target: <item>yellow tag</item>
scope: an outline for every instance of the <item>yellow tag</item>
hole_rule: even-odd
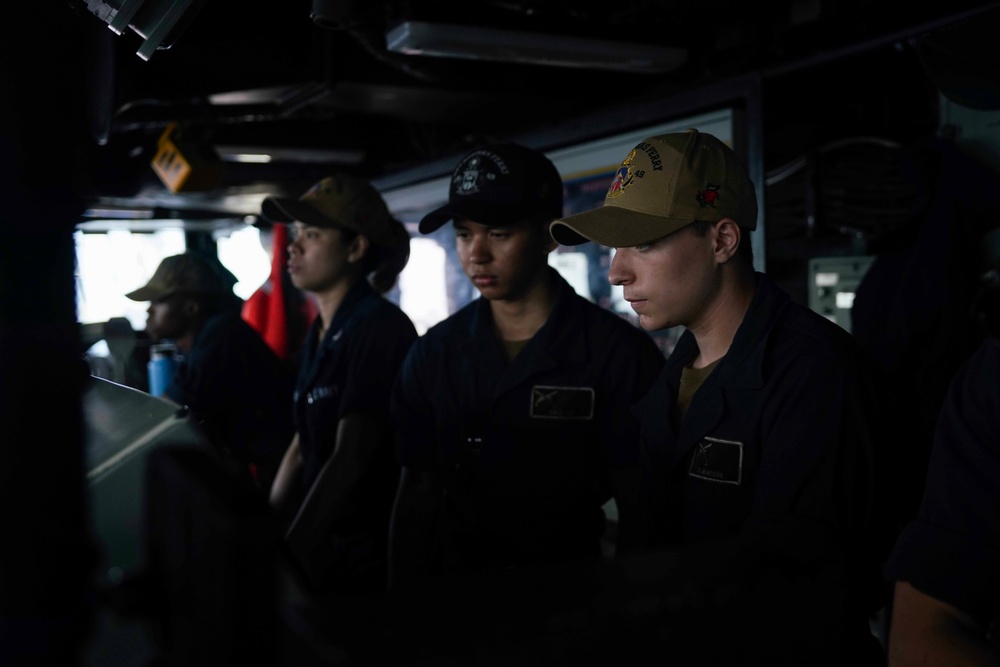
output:
[[[157,151],[152,160],[152,167],[166,187],[173,193],[180,191],[192,170],[191,165],[172,140],[171,137],[177,126],[173,121],[166,128],[159,139]]]

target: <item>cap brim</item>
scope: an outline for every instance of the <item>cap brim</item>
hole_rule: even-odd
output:
[[[147,301],[157,301],[168,295],[168,291],[163,290],[146,285],[124,295],[130,300],[142,302]]]
[[[289,224],[297,221],[315,227],[351,227],[342,222],[325,215],[308,203],[295,199],[268,196],[262,202],[262,214],[268,219],[274,222]]]
[[[614,206],[604,206],[599,208],[569,216],[555,221],[550,225],[550,233],[557,242],[563,245],[577,245],[590,241],[610,247],[631,247],[651,242],[668,235],[690,224],[692,220],[667,218],[629,210]]]
[[[454,214],[450,212],[448,205],[436,209],[426,215],[418,222],[418,231],[423,234],[428,234],[434,232],[454,217]]]
[[[470,200],[466,201],[451,202],[425,215],[418,224],[418,230],[423,234],[430,234],[451,220],[464,219],[491,226],[501,226],[525,221],[531,219],[541,219],[546,217],[546,212],[536,208],[529,208]],[[550,211],[548,215],[550,219],[558,217],[558,212],[553,215]]]

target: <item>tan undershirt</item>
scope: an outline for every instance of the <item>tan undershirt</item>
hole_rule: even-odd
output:
[[[502,342],[507,355],[508,361],[512,361],[528,343],[531,339],[521,340],[515,340],[517,341],[503,339]]]
[[[682,369],[676,404],[674,410],[675,423],[679,426],[686,415],[689,406],[696,392],[721,360],[721,358],[698,370],[690,366]]]

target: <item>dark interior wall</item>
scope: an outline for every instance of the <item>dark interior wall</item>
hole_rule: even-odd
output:
[[[961,128],[951,128],[941,116],[942,102],[981,112],[1000,109],[1000,79],[997,75],[999,54],[988,46],[1000,24],[1000,8],[993,6],[961,20],[944,21],[923,31],[870,43],[762,72],[764,127],[768,272],[801,302],[807,302],[808,263],[811,257],[871,256],[903,250],[929,221],[926,213],[936,197],[968,199],[972,193],[942,192],[933,170],[939,154],[938,139],[948,140],[971,159],[979,159],[960,140]]]
[[[60,3],[32,2],[19,7],[16,16],[4,21],[0,41],[0,205],[0,516],[4,536],[0,556],[0,664],[36,665],[73,664],[89,623],[88,582],[93,553],[87,529],[83,468],[81,388],[87,372],[81,361],[75,317],[73,226],[79,210],[72,179],[84,142],[84,75],[80,35]],[[36,39],[41,30],[47,39]]]
[[[894,226],[917,220],[918,188],[904,169],[904,156],[935,136],[938,120],[939,93],[912,47],[888,45],[763,77],[763,130],[765,147],[767,246],[767,272],[801,303],[807,304],[808,259],[871,254],[873,242]]]
[[[814,258],[866,258],[870,264],[855,291],[850,330],[885,373],[893,395],[906,407],[907,418],[899,423],[899,439],[908,443],[908,456],[897,464],[898,482],[893,490],[907,513],[915,514],[920,498],[934,428],[943,397],[957,368],[977,347],[985,332],[976,305],[984,286],[984,238],[1000,222],[1000,181],[989,163],[972,153],[960,139],[961,128],[950,127],[940,113],[945,102],[985,111],[1000,109],[996,56],[982,51],[997,23],[975,21],[930,35],[763,77],[768,273],[799,302],[810,304],[809,263]]]

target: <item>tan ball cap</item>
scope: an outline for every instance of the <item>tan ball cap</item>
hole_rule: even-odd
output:
[[[589,241],[612,247],[630,247],[651,242],[674,232],[695,221],[714,223],[724,218],[731,218],[744,228],[752,231],[757,225],[757,201],[755,189],[741,161],[734,151],[714,136],[693,129],[683,132],[653,136],[637,144],[625,158],[611,182],[602,207],[556,220],[550,226],[551,235],[562,245],[576,245]]]
[[[269,196],[262,203],[262,213],[268,220],[286,224],[298,221],[311,226],[326,228],[344,228],[367,235],[374,244],[391,246],[396,238],[395,223],[381,195],[367,180],[346,174],[337,174],[323,179],[315,184],[298,199]]]
[[[130,299],[136,301],[159,301],[176,293],[205,294],[223,294],[227,291],[221,278],[205,260],[190,252],[167,257],[162,260],[147,284],[124,295]]]

